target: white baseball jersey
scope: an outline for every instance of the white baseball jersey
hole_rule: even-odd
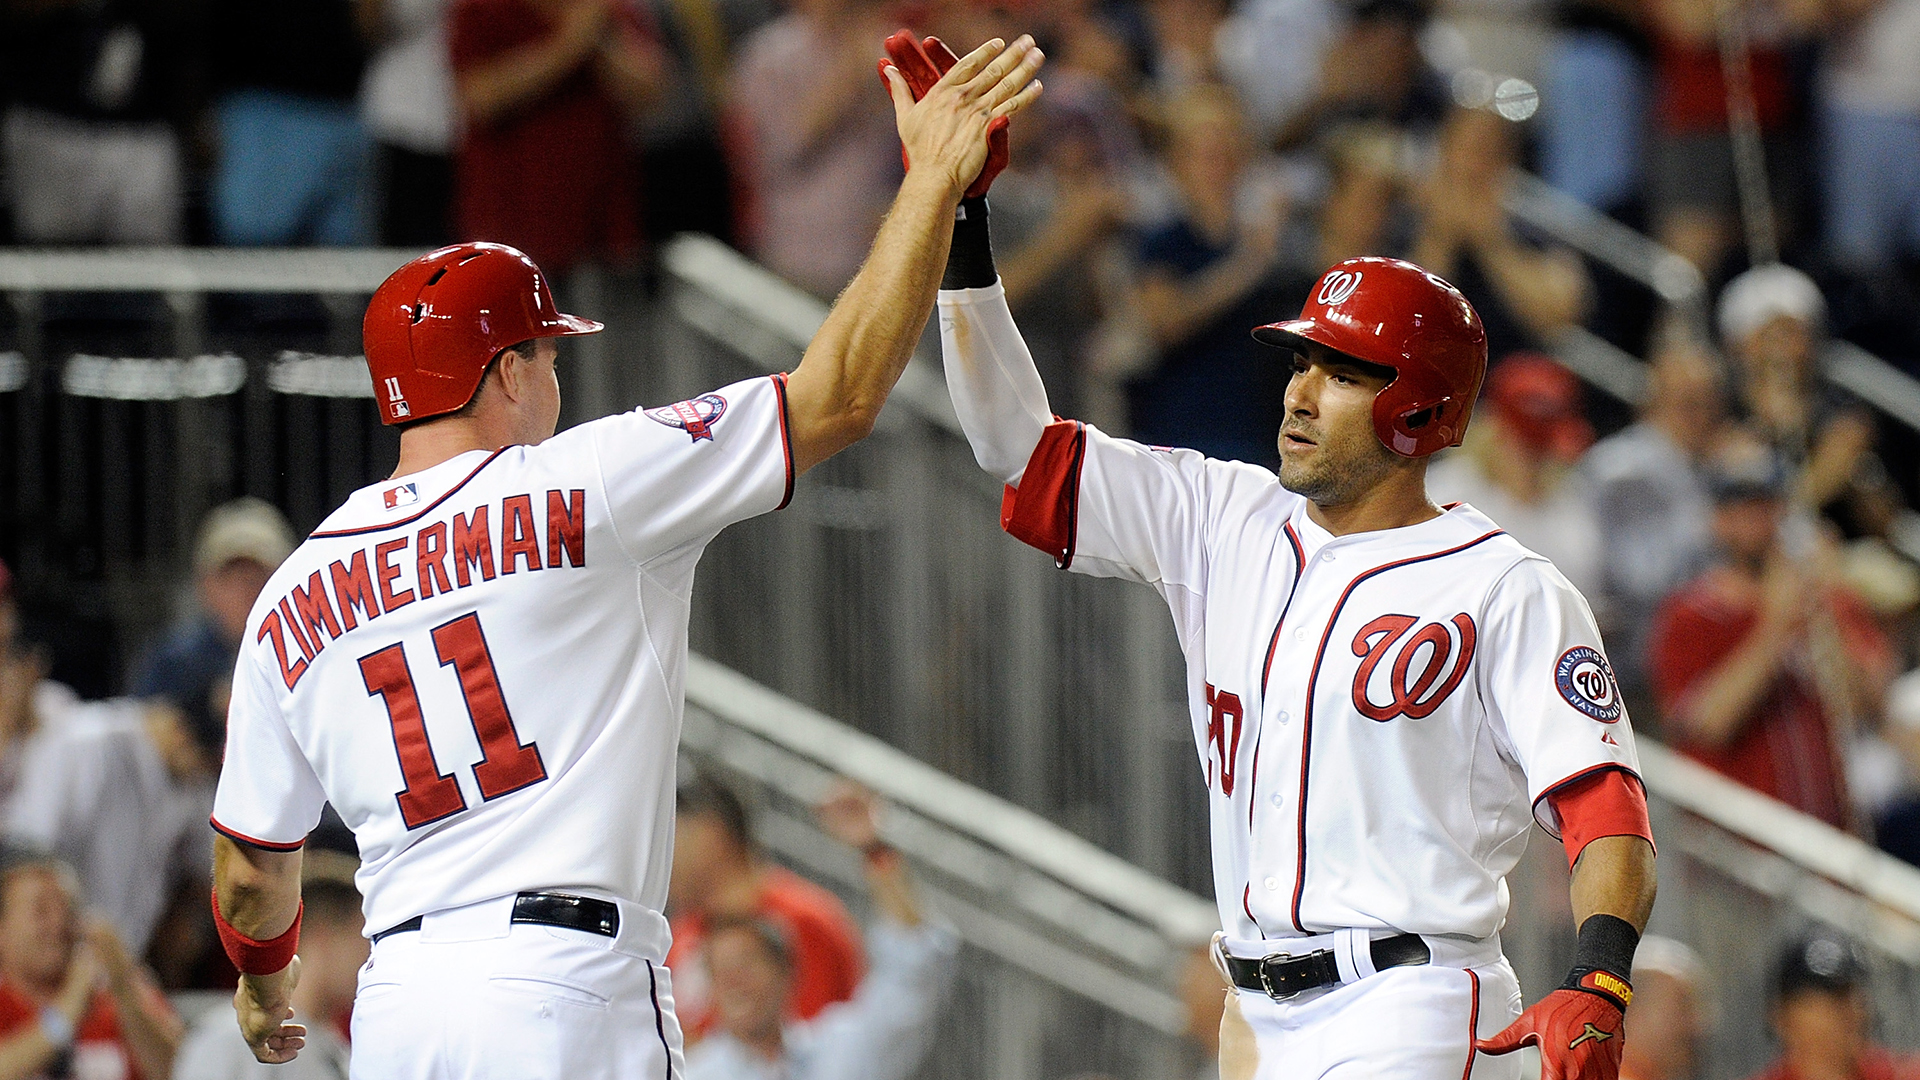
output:
[[[271,849],[297,849],[329,801],[356,835],[369,933],[419,915],[531,889],[560,889],[625,899],[658,913],[666,899],[671,853],[676,751],[682,716],[689,599],[696,562],[708,542],[727,524],[784,506],[793,481],[782,375],[743,382],[667,408],[631,412],[576,426],[538,445],[464,454],[428,469],[358,490],[278,568],[252,612],[235,676],[225,758],[212,817],[216,829],[241,842]]]
[[[1265,469],[1109,437],[1089,425],[1049,422],[1038,382],[998,287],[941,293],[943,342],[957,411],[983,465],[1019,487],[1007,510],[1012,530],[1074,571],[1146,582],[1166,598],[1186,658],[1192,727],[1210,795],[1214,877],[1222,925],[1231,940],[1294,937],[1350,928],[1491,939],[1504,921],[1508,899],[1503,879],[1523,851],[1532,814],[1555,828],[1545,795],[1573,778],[1607,767],[1637,771],[1632,735],[1589,607],[1548,561],[1522,547],[1470,506],[1456,504],[1422,525],[1335,537],[1311,522],[1306,502]]]

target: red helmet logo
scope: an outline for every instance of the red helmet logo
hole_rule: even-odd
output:
[[[1332,306],[1340,304],[1350,298],[1359,285],[1364,275],[1360,272],[1351,272],[1336,270],[1326,274],[1315,302],[1325,306]]]

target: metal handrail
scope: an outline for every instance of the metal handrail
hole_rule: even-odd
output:
[[[0,291],[19,292],[73,291],[192,293],[371,293],[395,269],[421,253],[411,249],[288,249],[137,247],[77,249],[0,248]]]
[[[873,737],[831,719],[702,656],[691,655],[688,662],[686,693],[688,702],[785,749],[825,764],[895,803],[1046,872],[1064,884],[1154,928],[1174,941],[1204,942],[1219,925],[1215,905],[1117,857],[1039,815],[975,788]]]

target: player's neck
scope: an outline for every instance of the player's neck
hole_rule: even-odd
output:
[[[448,416],[409,428],[401,433],[401,446],[399,458],[391,478],[397,478],[426,470],[460,455],[476,450],[493,451],[518,441],[498,423],[481,416]]]
[[[1339,504],[1308,503],[1307,514],[1313,522],[1335,536],[1400,528],[1423,523],[1439,516],[1441,512],[1427,496],[1424,486],[1424,469],[1393,474],[1358,497]]]

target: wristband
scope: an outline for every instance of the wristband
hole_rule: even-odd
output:
[[[260,941],[246,936],[230,925],[221,911],[216,891],[213,897],[212,908],[217,931],[227,955],[238,971],[245,975],[260,976],[275,974],[285,969],[291,962],[296,951],[304,904],[300,906],[292,923],[284,933],[269,941]]]
[[[993,259],[988,226],[988,211],[986,197],[982,195],[962,199],[957,208],[952,241],[941,288],[948,290],[991,287],[998,279]]]
[[[1641,935],[1625,920],[1606,914],[1594,914],[1581,925],[1575,963],[1561,988],[1598,995],[1624,1010],[1633,998],[1630,977],[1633,957]]]
[[[48,1004],[41,1009],[39,1017],[39,1026],[44,1037],[55,1047],[63,1050],[72,1046],[75,1041],[75,1026],[56,1005]]]

